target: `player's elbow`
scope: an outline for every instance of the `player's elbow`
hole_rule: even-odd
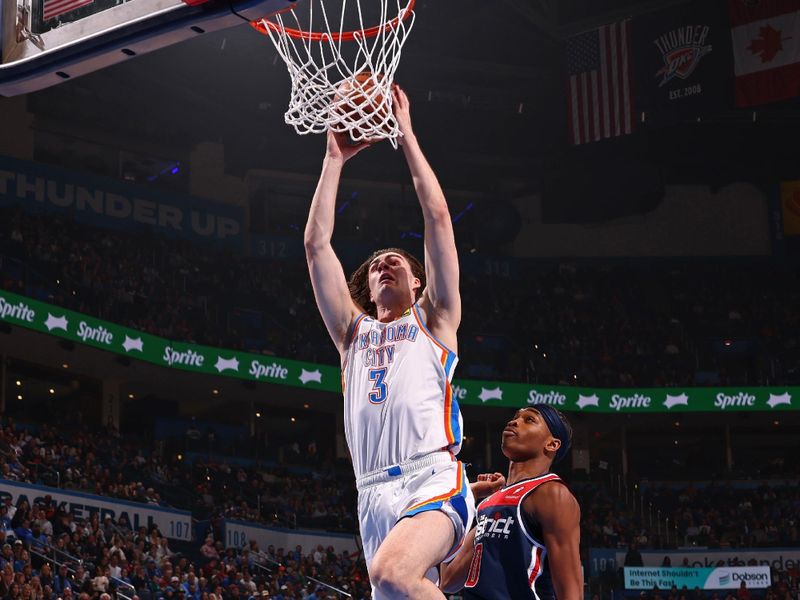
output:
[[[311,234],[307,233],[304,237],[304,245],[306,257],[310,260],[319,255],[329,244],[329,243]]]
[[[448,207],[445,200],[441,197],[440,201],[435,202],[430,205],[428,212],[428,220],[431,225],[436,225],[451,226],[451,218]]]

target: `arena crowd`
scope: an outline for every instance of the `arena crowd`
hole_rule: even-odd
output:
[[[773,262],[753,260],[681,261],[551,261],[516,261],[507,276],[462,272],[463,321],[459,333],[463,349],[460,377],[608,387],[708,385],[780,385],[800,382],[800,280],[796,269]],[[338,359],[319,318],[302,258],[262,259],[243,257],[238,250],[142,233],[111,231],[77,223],[63,216],[32,214],[13,208],[0,208],[0,258],[3,262],[2,288],[167,338],[334,364]]]

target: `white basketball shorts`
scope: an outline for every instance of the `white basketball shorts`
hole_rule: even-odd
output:
[[[439,510],[449,517],[454,527],[454,542],[445,562],[454,557],[471,527],[475,516],[475,502],[462,464],[450,452],[443,451],[430,454],[418,459],[365,475],[357,480],[359,523],[366,563],[369,569],[372,559],[383,541],[397,522],[425,511]],[[432,567],[425,576],[438,584],[438,568]],[[373,587],[373,599],[381,600],[382,596]]]

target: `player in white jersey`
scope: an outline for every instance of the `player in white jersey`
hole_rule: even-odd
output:
[[[437,585],[437,566],[456,553],[474,516],[474,504],[462,464],[455,459],[461,445],[462,420],[449,384],[457,359],[457,330],[461,316],[458,260],[447,202],[435,175],[424,156],[412,130],[408,98],[398,86],[393,93],[395,116],[403,135],[401,142],[423,213],[425,226],[425,267],[402,249],[376,251],[347,281],[341,265],[331,246],[337,190],[343,164],[369,144],[350,146],[344,136],[329,132],[321,176],[311,206],[304,236],[307,259],[318,308],[341,357],[346,431],[359,493],[359,522],[374,598],[444,599]]]

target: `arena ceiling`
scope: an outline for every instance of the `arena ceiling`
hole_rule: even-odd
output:
[[[396,79],[410,92],[418,135],[445,186],[493,192],[504,187],[538,189],[540,176],[561,167],[594,160],[593,154],[615,152],[619,144],[592,144],[577,160],[567,144],[563,42],[568,36],[608,22],[678,3],[674,0],[461,0],[418,0],[416,26],[405,48]],[[207,140],[225,145],[225,172],[240,176],[254,168],[316,174],[323,149],[321,136],[298,136],[282,122],[289,90],[289,76],[269,42],[246,25],[206,35],[28,96],[30,110],[36,114],[35,128],[159,158],[187,160],[190,147]],[[670,136],[641,140],[627,152],[637,157],[658,146],[657,158],[682,177],[698,169],[741,173],[740,165],[731,166],[731,148],[750,147],[755,157],[741,160],[772,165],[781,163],[772,156],[764,158],[763,148],[777,149],[770,136],[743,141],[738,126],[751,123],[750,115],[737,112],[717,117],[716,121]],[[348,176],[391,181],[406,181],[406,166],[386,143],[361,155],[348,170]],[[800,114],[795,108],[778,113],[775,128],[782,129],[788,120],[800,124]]]

